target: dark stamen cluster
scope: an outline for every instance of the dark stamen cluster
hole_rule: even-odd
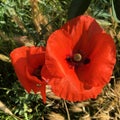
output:
[[[90,59],[89,58],[85,58],[83,61],[83,64],[89,64],[90,63]]]
[[[80,61],[75,61],[72,56],[67,56],[66,59],[67,62],[73,65],[77,65],[81,63],[85,64],[89,64],[90,63],[90,59],[88,58],[84,58]]]

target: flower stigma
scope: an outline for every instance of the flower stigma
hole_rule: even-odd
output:
[[[71,56],[67,56],[66,59],[66,60],[70,65],[75,66],[77,66],[82,62],[82,58],[83,59],[81,54],[79,53],[75,53],[75,54]]]
[[[66,59],[67,62],[73,66],[77,66],[81,64],[84,64],[85,65],[90,63],[90,58],[85,57],[85,58],[79,53],[75,53],[75,54],[71,56],[67,56]]]
[[[82,55],[79,53],[77,53],[73,55],[73,60],[76,62],[80,62],[82,59]]]

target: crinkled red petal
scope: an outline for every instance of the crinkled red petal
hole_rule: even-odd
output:
[[[32,90],[36,93],[40,91],[43,98],[44,103],[46,100],[46,95],[45,90],[46,82],[40,79],[39,79],[33,74],[35,69],[36,69],[40,66],[43,66],[45,61],[45,49],[42,47],[33,47],[35,46],[30,47],[22,46],[24,47],[17,48],[13,50],[10,54],[11,60],[13,65],[18,78],[23,87],[29,92]]]
[[[64,99],[71,101],[79,101],[86,100],[90,98],[96,98],[97,96],[101,91],[104,86],[110,81],[110,77],[112,74],[112,70],[113,70],[116,59],[116,52],[115,45],[112,38],[103,31],[93,18],[84,16],[80,17],[78,17],[69,22],[59,30],[55,31],[49,38],[47,44],[45,62],[46,67],[47,71],[43,70],[42,73],[44,77],[49,76],[50,78],[49,83],[51,86],[54,93]],[[87,57],[90,59],[90,63],[86,64],[81,64],[78,66],[73,66],[67,62],[66,57],[75,53],[80,51],[83,56],[83,57]],[[94,30],[95,32],[92,31]]]

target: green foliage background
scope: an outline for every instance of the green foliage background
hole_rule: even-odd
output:
[[[0,101],[1,101],[11,110],[14,115],[10,115],[1,110],[0,111],[0,120],[40,120],[49,119],[46,117],[51,111],[55,110],[51,107],[58,105],[62,106],[62,100],[51,100],[51,102],[56,102],[52,105],[54,106],[50,106],[47,104],[43,104],[39,95],[29,94],[26,93],[19,83],[15,74],[12,66],[9,60],[9,53],[15,48],[21,46],[21,44],[25,44],[22,40],[22,43],[16,40],[17,37],[18,39],[22,36],[27,36],[27,42],[32,42],[28,40],[32,40],[35,45],[45,45],[45,37],[46,33],[52,32],[60,27],[66,22],[68,17],[67,15],[71,0],[39,0],[39,7],[40,11],[48,20],[48,24],[43,26],[42,32],[40,33],[37,32],[33,21],[31,13],[32,9],[31,8],[30,1],[28,0],[22,1],[24,0],[0,0]],[[108,89],[113,89],[114,86],[116,82],[115,81],[116,81],[120,80],[120,27],[119,23],[115,18],[113,12],[112,1],[110,0],[92,0],[90,5],[86,12],[86,14],[88,14],[94,17],[105,30],[110,34],[111,34],[115,41],[117,50],[117,62],[114,70],[113,77],[115,83],[110,83],[112,87]],[[86,107],[87,111],[91,117],[96,113],[97,113],[99,109],[98,110],[99,104],[98,106],[94,106],[94,101],[90,100],[93,105],[92,104]],[[59,107],[60,108],[56,110],[61,113],[65,116],[66,120],[67,118],[65,107]],[[78,120],[78,116],[82,116],[82,113],[76,114],[73,115],[71,112],[71,118],[75,119],[73,120]],[[49,24],[52,28],[53,29],[50,31],[44,31],[47,29],[45,29]],[[104,91],[101,97],[105,98],[106,97]],[[14,18],[16,15],[17,17],[18,22],[16,22]],[[68,102],[68,107],[72,104]],[[119,111],[115,110],[116,114],[119,113],[117,112]],[[22,27],[20,26],[22,23]],[[112,98],[110,97],[110,99],[114,99]],[[114,117],[115,115],[111,116]]]

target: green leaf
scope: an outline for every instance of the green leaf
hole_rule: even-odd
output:
[[[92,0],[72,0],[70,7],[68,11],[68,19],[71,19],[78,16],[83,14],[87,9],[91,1]]]
[[[115,19],[119,24],[120,22],[120,0],[112,0],[112,7],[113,15]]]

